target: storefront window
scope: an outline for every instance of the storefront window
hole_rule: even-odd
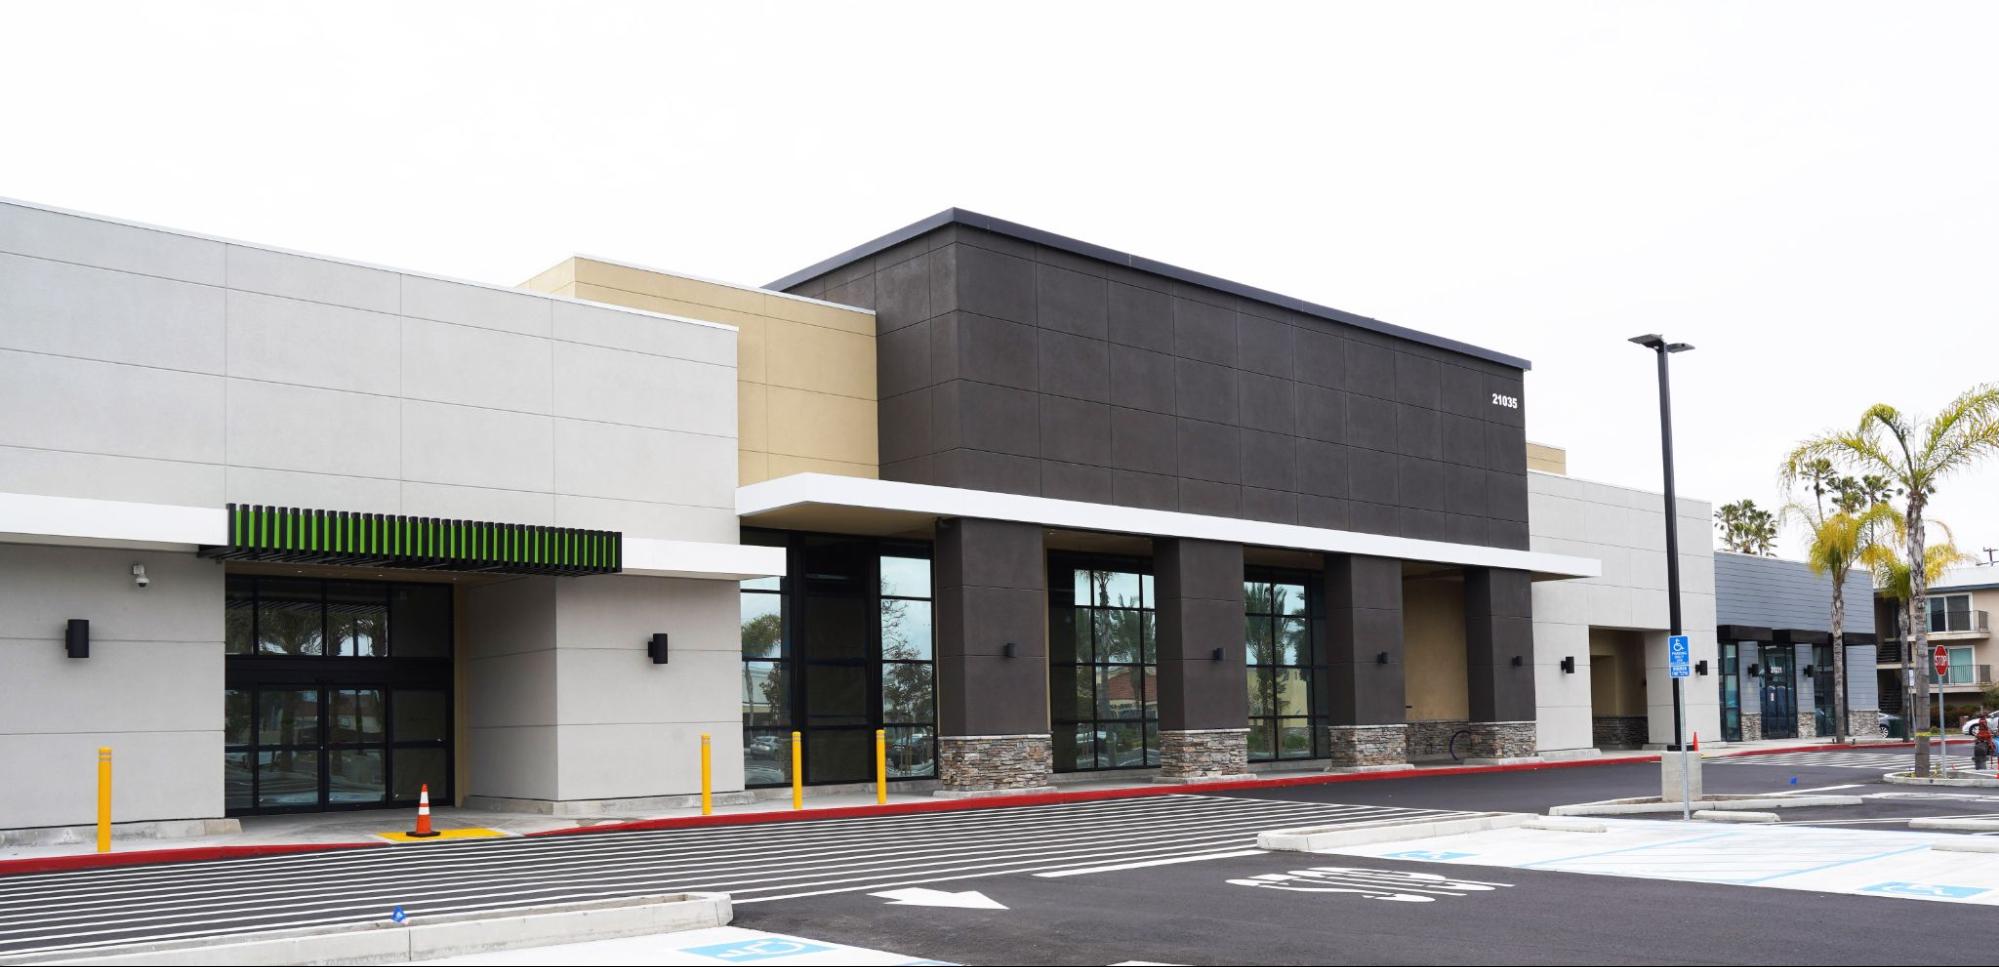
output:
[[[791,780],[791,733],[801,733],[805,782],[870,782],[875,772],[874,732],[883,730],[889,779],[928,778],[936,776],[934,638],[931,563],[923,546],[833,536],[753,534],[746,537],[789,546],[790,579],[765,578],[740,584],[743,713],[746,783],[751,786],[787,785]]]
[[[1312,698],[1316,666],[1320,659],[1312,635],[1310,599],[1304,580],[1255,580],[1245,581],[1245,635],[1249,720],[1248,753],[1253,762],[1318,756],[1323,717],[1315,715]]]
[[[1156,626],[1153,578],[1137,565],[1105,561],[1057,562],[1050,567],[1050,662],[1054,770],[1067,771],[1146,767],[1158,765]]]

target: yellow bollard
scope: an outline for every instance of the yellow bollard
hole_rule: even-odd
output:
[[[791,734],[791,768],[792,790],[792,809],[802,809],[803,804],[802,785],[802,757],[801,734],[794,730]]]
[[[98,751],[97,780],[96,853],[107,853],[111,851],[111,805],[112,749],[108,747],[100,747]]]
[[[886,780],[887,779],[885,730],[877,730],[875,734],[876,782],[876,797],[878,805],[886,804],[888,799]]]
[[[701,814],[705,816],[712,814],[712,776],[711,735],[704,732],[701,736],[700,749]]]

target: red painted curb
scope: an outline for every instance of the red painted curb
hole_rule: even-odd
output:
[[[1329,774],[1091,790],[1080,790],[874,805],[651,819],[547,830],[524,834],[534,837],[629,831],[747,825],[963,811],[991,808],[1112,800],[1175,794],[1249,790],[1429,777],[1536,771],[1658,762],[1659,753],[1641,755],[1508,764],[1398,769],[1391,771]],[[0,876],[20,874],[244,858],[389,846],[386,842],[316,843],[197,847],[0,860]],[[1744,757],[1800,752],[1911,748],[1911,741],[1846,745],[1832,744],[1744,750],[1725,753],[1715,758]]]
[[[0,860],[0,876],[128,866],[194,862],[364,848],[391,845],[386,843],[349,842],[345,843],[306,843],[192,847],[10,859]]]

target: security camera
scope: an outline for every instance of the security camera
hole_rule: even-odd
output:
[[[150,580],[147,575],[145,565],[136,563],[131,566],[131,573],[136,586],[143,589],[149,586]]]

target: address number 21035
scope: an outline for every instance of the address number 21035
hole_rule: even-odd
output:
[[[1520,405],[1520,399],[1516,396],[1499,393],[1491,393],[1492,405],[1512,409],[1518,409]]]

